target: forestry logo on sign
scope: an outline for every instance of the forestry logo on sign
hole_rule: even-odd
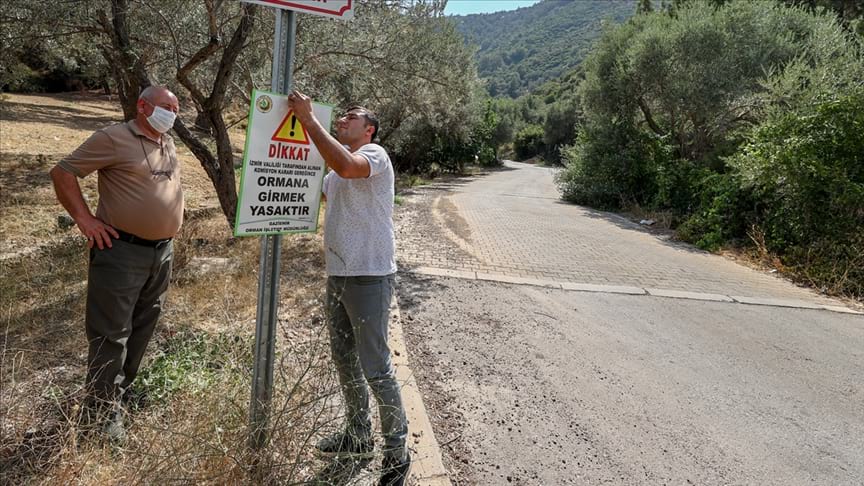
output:
[[[269,96],[263,95],[258,99],[256,105],[261,113],[265,113],[269,112],[273,105],[272,100]]]

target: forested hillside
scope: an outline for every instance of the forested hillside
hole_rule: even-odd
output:
[[[532,6],[512,11],[454,17],[458,29],[465,35],[468,42],[476,44],[480,48],[477,56],[479,76],[487,82],[490,95],[516,97],[532,90],[546,81],[554,79],[570,71],[585,58],[594,40],[600,35],[602,20],[608,20],[619,23],[631,16],[636,8],[632,0],[573,1],[569,0],[544,0]]]

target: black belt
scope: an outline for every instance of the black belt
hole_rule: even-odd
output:
[[[114,228],[118,235],[118,240],[133,244],[150,247],[160,247],[170,242],[172,238],[157,240],[150,240],[138,237],[138,236]]]

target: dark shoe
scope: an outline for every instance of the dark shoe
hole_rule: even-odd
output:
[[[350,456],[359,458],[372,457],[374,454],[374,440],[370,437],[358,437],[354,434],[343,431],[323,439],[317,443],[316,447],[321,454],[325,456]]]
[[[406,456],[404,460],[388,456],[385,456],[382,463],[382,475],[378,486],[403,486],[407,481],[411,464],[410,455],[406,450]]]
[[[121,444],[126,440],[125,417],[125,410],[118,404],[110,414],[103,426],[103,433],[112,443]]]

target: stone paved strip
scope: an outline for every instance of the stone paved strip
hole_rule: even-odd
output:
[[[530,278],[507,276],[509,275],[498,275],[478,272],[475,277],[479,280],[485,280],[516,284],[540,286],[561,289],[562,285],[561,283],[545,280]]]
[[[413,452],[411,471],[410,475],[411,483],[420,486],[447,486],[452,485],[442,461],[440,449],[432,428],[421,393],[409,364],[409,357],[403,333],[401,314],[395,295],[391,304],[390,343],[393,353],[393,362],[396,372],[397,381],[402,385],[401,391],[407,417],[410,422],[408,444]]]
[[[564,290],[590,292],[623,294],[636,295],[643,295],[647,293],[644,289],[638,287],[611,285],[601,285],[581,283],[565,282],[561,284]]]
[[[570,282],[559,282],[529,278],[514,277],[506,275],[497,275],[482,273],[462,272],[446,269],[439,269],[427,267],[415,267],[405,271],[413,274],[420,275],[456,278],[470,280],[480,280],[511,284],[538,286],[550,288],[558,288],[571,291],[634,295],[645,295],[692,300],[734,303],[752,305],[784,307],[819,310],[860,315],[864,315],[863,313],[842,306],[818,304],[802,301],[727,295],[681,291],[670,289],[644,288],[620,285],[604,285]]]

